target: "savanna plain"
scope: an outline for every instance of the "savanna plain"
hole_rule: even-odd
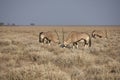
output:
[[[0,26],[0,80],[120,80],[120,26]],[[72,31],[87,32],[90,36],[93,30],[107,30],[108,39],[101,38],[97,38],[95,39],[91,38],[92,44],[91,42],[91,47],[85,48],[84,47],[82,42],[79,43],[79,47],[78,49],[66,48],[62,48],[57,44],[50,45],[46,44],[42,45],[39,41],[39,34],[40,32],[49,31],[53,31],[54,33],[55,29],[58,33],[61,42],[62,44],[63,40],[62,35],[63,37],[62,28],[64,32],[64,38]]]

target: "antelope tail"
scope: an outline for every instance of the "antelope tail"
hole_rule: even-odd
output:
[[[91,37],[89,35],[89,47],[91,47]]]
[[[41,34],[44,32],[40,32],[39,35],[39,40],[40,44],[42,42],[41,38]]]
[[[96,31],[94,30],[93,29],[92,34],[93,39],[95,36],[93,33]]]

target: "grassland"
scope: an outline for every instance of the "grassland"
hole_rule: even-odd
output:
[[[53,26],[55,27],[49,26],[37,26],[33,27],[27,26],[1,26],[0,29],[0,80],[120,80],[120,26],[69,26]],[[108,33],[108,39],[101,38],[93,39],[92,37],[92,45],[91,47],[86,49],[80,44],[78,45],[80,45],[79,49],[73,49],[61,48],[57,45],[52,45],[50,46],[46,44],[42,46],[39,42],[39,38],[38,36],[40,31],[52,31],[57,30],[60,37],[61,43],[62,41],[62,33],[61,31],[63,27],[65,34],[65,38],[69,32],[73,31],[86,32],[90,34],[95,29],[102,30],[106,29]]]

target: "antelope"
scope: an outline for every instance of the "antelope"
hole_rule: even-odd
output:
[[[93,30],[92,33],[92,37],[95,38],[99,37],[100,38],[104,38],[102,37],[107,38],[107,31],[105,30],[101,31],[103,30]]]
[[[75,45],[78,49],[78,42],[83,40],[84,41],[84,45],[85,47],[88,46],[90,47],[91,45],[91,39],[89,35],[90,34],[88,34],[84,32],[80,32],[72,31],[72,32],[68,34],[67,38],[65,39],[63,44],[64,46],[65,47],[69,45],[69,44],[73,44],[73,48],[75,48]]]
[[[59,36],[58,35],[56,31],[55,31],[57,35],[56,36],[53,32],[49,31],[47,32],[40,32],[39,35],[39,42],[42,43],[49,43],[50,46],[50,43],[56,43],[60,44]]]

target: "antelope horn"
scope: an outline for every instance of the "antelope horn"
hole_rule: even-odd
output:
[[[64,32],[62,27],[62,36],[63,34],[62,39],[62,43],[64,43]]]
[[[54,30],[58,37],[59,43],[60,41],[60,39],[58,34],[56,30],[57,29]]]
[[[108,34],[106,28],[105,30],[105,34],[106,38],[108,38]]]

